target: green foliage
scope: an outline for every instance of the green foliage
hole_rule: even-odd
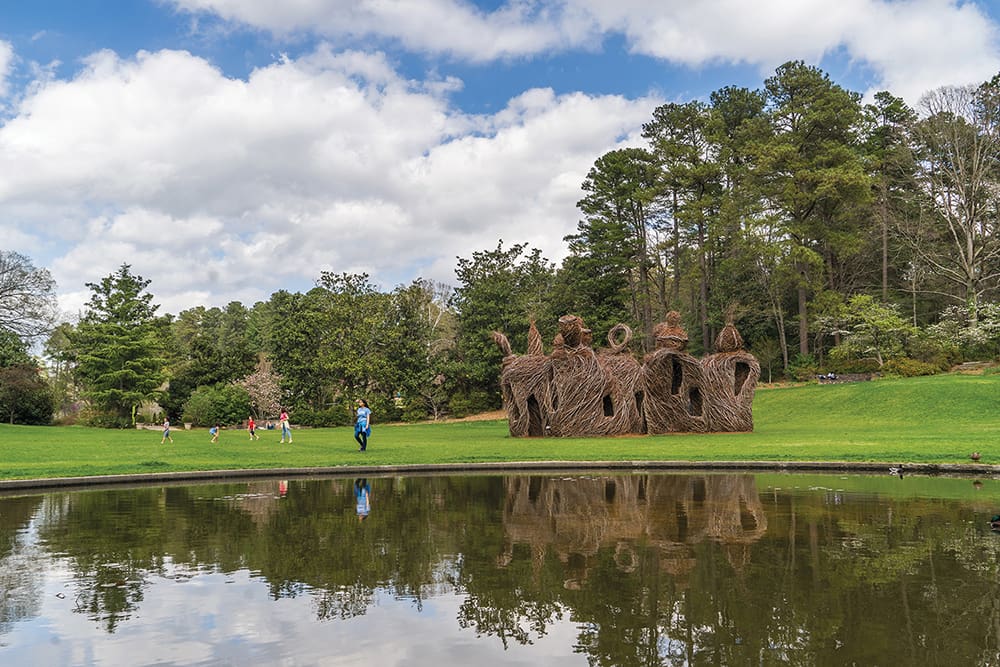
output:
[[[889,360],[881,367],[881,372],[902,377],[916,377],[936,374],[940,372],[940,368],[932,364],[904,357]]]
[[[192,393],[184,405],[182,418],[184,422],[188,422],[201,426],[210,426],[216,423],[226,425],[241,423],[250,413],[250,401],[246,390],[233,385],[220,383],[216,385],[199,387]]]
[[[943,337],[928,330],[921,330],[907,341],[906,350],[907,356],[922,362],[932,364],[941,371],[945,371],[963,360],[963,355],[960,347],[955,340]]]
[[[811,355],[807,355],[797,354],[789,363],[788,373],[794,379],[798,381],[808,381],[814,379],[817,375],[819,371],[819,365],[817,360]]]
[[[859,358],[855,356],[849,349],[842,346],[838,346],[830,351],[827,358],[828,360],[827,367],[836,373],[874,373],[879,371],[881,367],[877,359],[869,357]]]
[[[39,374],[37,365],[26,363],[0,367],[0,419],[12,424],[51,424],[53,411],[53,395],[49,386]]]
[[[488,392],[482,391],[471,391],[470,393],[453,396],[449,404],[451,415],[456,418],[462,418],[479,413],[494,409],[493,397]]]
[[[576,204],[585,217],[578,225],[578,234],[566,236],[571,254],[561,269],[562,288],[558,290],[558,306],[563,313],[578,314],[595,332],[605,332],[619,322],[638,322],[640,333],[651,333],[654,322],[654,285],[652,272],[657,258],[651,240],[651,225],[657,210],[656,203],[660,185],[660,167],[653,153],[640,148],[626,148],[609,152],[597,159],[581,186],[586,195]],[[647,340],[647,349],[651,349],[651,340]]]
[[[872,357],[878,360],[880,365],[893,358],[903,356],[907,340],[917,332],[907,321],[900,316],[896,305],[879,303],[872,296],[859,294],[852,297],[846,305],[844,313],[845,323],[847,331],[840,346],[845,359],[849,354],[859,358]]]
[[[349,406],[345,405],[339,405],[322,410],[315,410],[308,408],[299,408],[295,410],[293,422],[297,425],[312,427],[328,427],[345,426],[351,424],[353,421],[352,413]]]
[[[937,344],[940,348],[952,350],[951,359],[958,357],[971,360],[995,358],[1000,355],[1000,303],[981,303],[976,313],[977,317],[972,319],[967,308],[950,305],[941,312],[938,322],[926,328],[926,337],[930,343]]]
[[[0,367],[12,366],[18,364],[29,364],[33,362],[27,350],[27,346],[21,337],[14,333],[0,326]]]
[[[92,293],[83,317],[70,339],[76,363],[76,375],[97,412],[106,414],[112,424],[131,423],[134,407],[147,400],[155,399],[164,380],[163,336],[162,323],[154,316],[158,307],[152,303],[152,295],[145,291],[150,281],[131,273],[129,265],[123,264],[116,272],[95,283],[86,284]]]
[[[459,282],[451,302],[459,317],[455,366],[446,373],[451,393],[485,392],[491,396],[490,406],[499,406],[499,372],[502,355],[492,339],[491,331],[500,331],[506,334],[515,350],[525,351],[527,347],[527,334],[531,319],[546,311],[546,300],[552,284],[553,268],[536,248],[525,255],[526,244],[516,244],[505,250],[501,240],[495,250],[474,252],[471,258],[459,258],[456,270]]]

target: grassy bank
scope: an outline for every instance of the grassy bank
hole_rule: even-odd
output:
[[[211,443],[207,430],[173,431],[175,444],[160,445],[160,431],[143,430],[115,431],[77,427],[33,427],[0,425],[0,479],[14,479],[176,471],[401,464],[563,460],[570,461],[668,460],[705,461],[878,461],[890,463],[964,463],[974,450],[982,453],[981,463],[1000,464],[1000,375],[949,375],[933,377],[856,383],[759,389],[754,403],[755,432],[737,434],[685,434],[612,438],[510,439],[505,421],[479,421],[442,424],[376,425],[367,453],[357,453],[351,428],[295,430],[293,445],[279,445],[280,433],[260,430],[261,440],[250,443],[244,431],[223,431],[218,444]]]

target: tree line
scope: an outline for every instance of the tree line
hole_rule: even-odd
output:
[[[262,302],[160,315],[147,281],[126,265],[89,287],[92,296],[78,322],[55,325],[54,285],[49,274],[18,253],[0,252],[0,411],[10,421],[47,421],[46,413],[72,414],[82,407],[87,422],[121,427],[139,420],[152,400],[170,419],[209,423],[273,417],[281,406],[293,409],[297,423],[324,425],[347,423],[352,400],[364,396],[384,419],[415,419],[498,408],[500,355],[489,332],[504,331],[516,350],[525,350],[531,320],[551,339],[559,315],[580,314],[599,341],[619,321],[635,329],[635,353],[651,351],[653,326],[673,309],[682,312],[695,354],[708,353],[720,328],[732,319],[763,366],[766,381],[778,377],[804,378],[823,370],[911,375],[938,372],[962,361],[1000,356],[1000,75],[980,85],[943,87],[924,96],[916,110],[888,92],[877,93],[869,105],[817,68],[795,60],[783,65],[756,90],[729,86],[713,92],[707,101],[662,104],[641,130],[647,145],[613,150],[597,158],[583,181],[576,232],[566,237],[568,254],[558,267],[525,243],[498,244],[457,259],[454,287],[421,280],[382,292],[363,274],[321,273],[306,293],[278,291]],[[44,339],[44,378],[28,353],[30,341]]]

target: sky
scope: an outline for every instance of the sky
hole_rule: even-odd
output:
[[[323,271],[365,273],[384,291],[420,278],[455,285],[456,257],[523,242],[558,264],[568,251],[563,238],[576,230],[582,181],[597,158],[615,148],[645,145],[640,129],[660,104],[705,99],[729,84],[756,89],[784,62],[800,59],[823,69],[836,84],[868,96],[886,89],[917,107],[922,94],[941,86],[979,84],[1000,72],[1000,0],[282,0],[1,0],[0,5],[0,249],[24,254],[55,278],[63,317],[72,321],[89,298],[88,282],[97,282],[125,263],[146,279],[162,314],[238,301],[250,306],[279,290],[307,291]]]

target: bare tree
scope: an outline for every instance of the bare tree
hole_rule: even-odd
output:
[[[55,293],[55,283],[46,269],[39,269],[34,266],[29,258],[16,252],[0,250],[0,326],[23,338],[34,338],[48,333],[53,327],[57,313]]]
[[[916,124],[917,182],[929,214],[904,230],[910,245],[920,261],[955,288],[957,297],[964,302],[972,322],[976,321],[979,306],[984,297],[1000,286],[1000,129],[997,105],[999,77],[979,87],[944,87],[923,96],[920,107],[924,117]]]

